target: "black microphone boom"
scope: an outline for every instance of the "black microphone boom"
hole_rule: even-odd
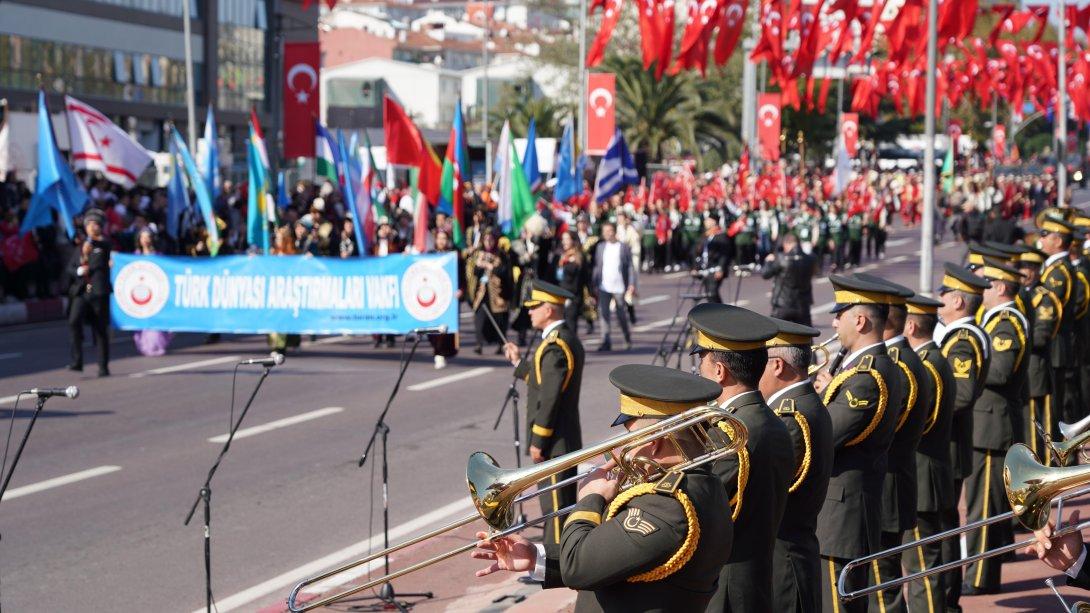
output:
[[[79,394],[79,389],[75,386],[69,386],[66,388],[33,388],[23,393],[35,395],[42,397],[65,396],[71,399],[77,398]]]
[[[277,353],[267,358],[265,358],[244,360],[238,363],[241,365],[251,365],[255,364],[267,367],[272,367],[280,365],[284,363],[285,359],[284,354]]]

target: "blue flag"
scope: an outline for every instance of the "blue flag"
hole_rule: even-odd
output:
[[[539,169],[538,158],[536,148],[536,122],[534,118],[531,118],[528,130],[526,150],[523,158],[523,172],[531,191],[535,191],[539,186],[541,175]]]
[[[217,130],[212,105],[208,107],[204,132],[205,154],[201,162],[201,172],[210,195],[213,201],[221,195],[221,174],[220,174]]]
[[[213,210],[212,200],[206,184],[190,152],[176,126],[171,125],[171,137],[174,144],[181,157],[190,188],[194,191],[197,203],[208,233],[208,250],[214,257],[218,252],[220,243],[216,221]]]
[[[612,195],[622,190],[627,185],[639,185],[639,176],[621,130],[617,129],[608,146],[605,154],[599,163],[595,185],[595,197],[597,202],[603,202]]]
[[[582,178],[576,174],[575,153],[572,124],[569,122],[565,127],[562,137],[558,159],[556,176],[557,180],[554,192],[554,201],[562,203],[582,192]]]
[[[282,170],[278,172],[277,189],[277,204],[278,208],[285,208],[291,205],[291,200],[286,183],[285,172]]]
[[[167,213],[166,228],[168,235],[177,240],[180,234],[181,219],[188,211],[191,205],[182,177],[182,170],[178,163],[179,154],[172,139],[169,147],[171,158],[171,174],[167,189]]]
[[[342,180],[342,196],[353,218],[354,235],[356,239],[357,255],[362,256],[366,251],[366,245],[363,234],[362,227],[365,219],[360,214],[356,202],[356,190],[359,185],[359,173],[352,174],[350,167],[352,163],[342,130],[337,130],[337,141],[338,172]]]
[[[247,238],[248,245],[261,247],[262,253],[269,253],[269,225],[266,207],[272,205],[268,201],[269,197],[264,188],[266,181],[264,165],[262,158],[256,147],[251,129],[251,138],[247,140],[248,165]]]
[[[88,200],[88,195],[67,164],[57,147],[44,91],[39,91],[38,106],[38,171],[36,179],[35,191],[26,215],[20,228],[20,233],[24,234],[35,228],[53,225],[52,211],[56,211],[63,223],[69,238],[74,238],[76,233],[73,218],[82,212]]]

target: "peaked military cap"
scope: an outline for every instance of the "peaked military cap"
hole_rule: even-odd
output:
[[[574,300],[574,295],[570,291],[553,284],[534,279],[531,285],[531,292],[530,299],[524,302],[524,306],[531,308],[536,307],[544,303],[549,303],[563,306],[567,300]]]
[[[937,310],[943,303],[939,300],[917,293],[906,299],[907,312],[910,314],[927,315],[937,315]]]
[[[1074,226],[1084,228],[1090,228],[1090,216],[1082,215],[1075,215],[1071,220],[1071,222]]]
[[[884,305],[889,304],[889,298],[891,290],[885,283],[880,284],[864,280],[857,277],[838,275],[830,275],[829,277],[834,289],[834,298],[835,304],[831,312],[837,314],[859,304],[877,304]]]
[[[705,303],[696,306],[688,313],[688,320],[696,333],[696,343],[689,355],[705,351],[743,351],[763,348],[766,341],[775,336],[779,330],[769,318],[747,309],[731,305]]]
[[[1041,264],[1043,264],[1047,257],[1044,252],[1036,248],[1027,245],[1025,246],[1025,251],[1019,254],[1017,263],[1019,267],[1037,267]]]
[[[915,294],[915,292],[907,287],[867,273],[857,273],[854,275],[857,279],[887,287],[887,297],[889,305],[903,306],[907,298]]]
[[[990,287],[990,282],[974,274],[967,268],[948,262],[943,265],[945,273],[943,279],[942,285],[939,289],[940,295],[947,292],[956,290],[974,294],[982,294],[984,290]]]
[[[969,269],[974,271],[984,265],[984,259],[989,257],[998,260],[1012,260],[1011,255],[997,249],[979,243],[975,243],[968,246],[968,265]]]
[[[1051,215],[1041,215],[1037,222],[1037,226],[1042,232],[1046,232],[1070,235],[1074,232],[1075,226],[1062,218]]]
[[[766,341],[766,347],[786,346],[791,345],[810,346],[814,338],[820,335],[820,331],[812,327],[781,319],[769,317],[768,319],[776,326],[778,330],[776,335],[772,338]]]
[[[1005,254],[1006,259],[1016,259],[1023,253],[1030,249],[1028,246],[1022,243],[1006,244],[993,241],[984,241],[982,244],[986,247]]]
[[[620,392],[620,414],[612,425],[616,426],[638,418],[662,419],[675,415],[695,406],[700,406],[718,398],[723,390],[717,383],[699,376],[667,367],[629,364],[617,367],[610,372],[609,380]]]
[[[990,258],[985,258],[984,264],[982,270],[984,279],[1004,281],[1018,283],[1021,278],[1021,273],[1014,267],[1008,266],[1006,262]]]

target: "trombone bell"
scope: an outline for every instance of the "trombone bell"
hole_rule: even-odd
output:
[[[1052,500],[1068,491],[1090,483],[1090,466],[1056,467],[1046,467],[1041,464],[1033,452],[1023,444],[1015,444],[1007,452],[1004,463],[1003,476],[1006,493],[1013,512],[1023,526],[1029,530],[1038,530],[1047,523]]]

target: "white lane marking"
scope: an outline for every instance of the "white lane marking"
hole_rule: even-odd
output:
[[[811,312],[817,314],[828,314],[830,309],[837,303],[833,301],[812,307]]]
[[[344,407],[328,407],[251,427],[242,429],[236,432],[234,440],[241,439],[308,421],[329,415],[339,413],[343,411]],[[223,443],[227,441],[228,434],[223,434],[208,439],[208,442],[215,443]]]
[[[663,274],[660,278],[667,279],[674,279],[690,275],[689,271],[679,271],[677,272]]]
[[[222,356],[222,357],[207,359],[154,369],[130,374],[129,378],[139,378],[151,375],[156,375],[193,369],[208,366],[238,361],[241,356]]]
[[[902,238],[900,239],[891,240],[886,243],[886,247],[896,247],[908,244],[915,240],[911,238]]]
[[[644,332],[669,325],[674,318],[668,318],[666,319],[660,320],[637,326],[631,329],[635,332]],[[676,319],[680,322],[684,322],[685,320],[684,316],[680,316]]]
[[[13,403],[20,396],[16,395],[10,395],[12,396],[0,397],[0,404],[4,404]]]
[[[337,336],[328,337],[317,339],[313,341],[303,341],[300,346],[305,347],[315,345],[319,345],[334,344],[351,340],[352,336],[348,335],[341,335]]]
[[[406,388],[410,391],[421,391],[444,385],[448,383],[454,382],[483,375],[495,370],[493,367],[479,367],[462,372],[412,385]]]
[[[120,466],[105,465],[54,478],[9,490],[3,496],[4,501],[73,483],[122,470]]]
[[[664,301],[668,300],[672,297],[663,293],[662,295],[658,295],[650,296],[646,298],[642,298],[638,301],[638,305],[641,306],[653,304]]]
[[[899,255],[892,258],[888,260],[886,260],[885,264],[894,264],[904,262],[909,260],[911,258],[906,254],[902,254],[904,255]]]
[[[314,575],[348,560],[360,557],[382,544],[383,534],[378,534],[269,579],[247,589],[217,601],[217,609],[222,613],[239,608],[269,594],[280,591],[287,591],[289,587],[307,577]],[[392,540],[400,540],[420,530],[470,510],[472,506],[470,500],[466,497],[392,528],[389,535]],[[201,607],[193,613],[203,613],[205,609]]]
[[[0,353],[0,360],[12,359],[17,358],[22,356],[22,353],[16,352],[11,353]]]

